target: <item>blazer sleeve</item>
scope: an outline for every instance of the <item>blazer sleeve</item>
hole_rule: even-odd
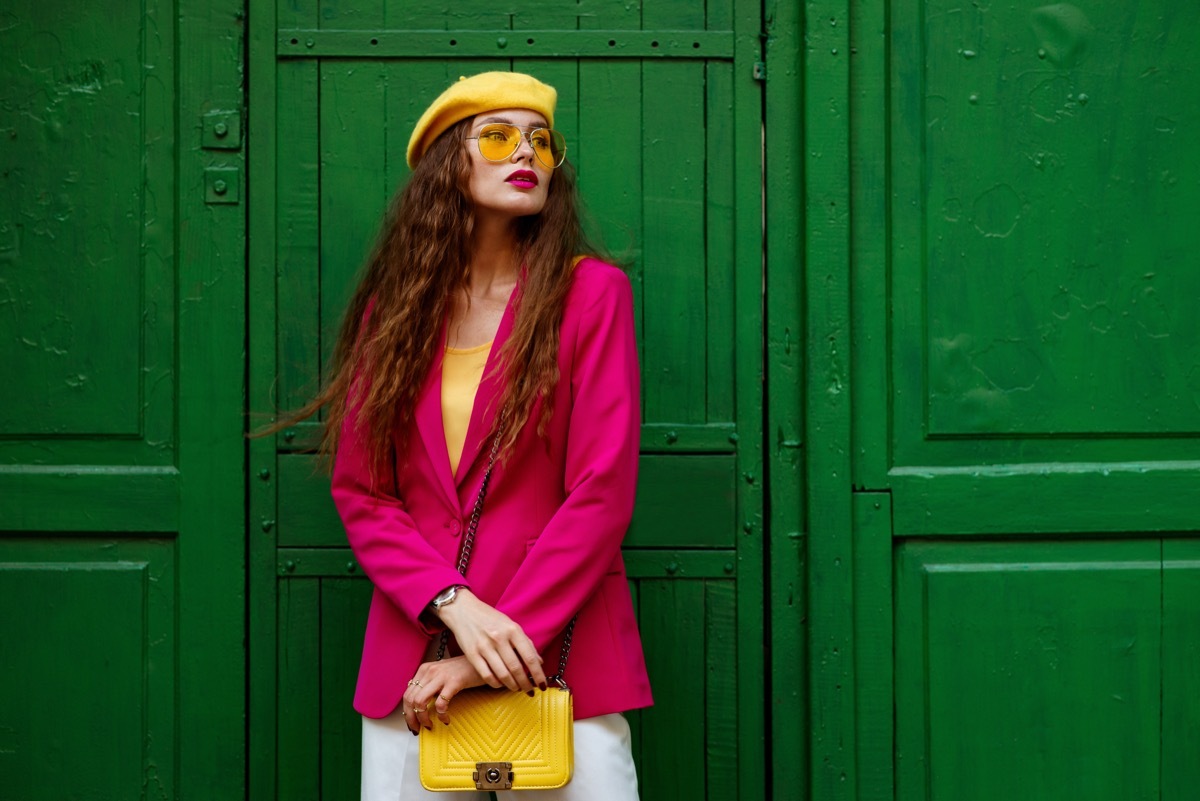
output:
[[[545,649],[593,594],[615,560],[632,516],[636,488],[640,430],[640,378],[634,330],[632,292],[627,276],[615,268],[607,267],[600,275],[596,301],[581,314],[571,373],[571,409],[554,409],[570,415],[565,453],[565,500],[538,537],[496,606],[520,624],[539,650]]]
[[[442,590],[454,584],[470,586],[468,581],[422,536],[400,498],[393,493],[395,462],[387,465],[386,474],[378,476],[373,488],[368,452],[357,423],[359,404],[351,397],[343,425],[333,466],[331,494],[344,525],[351,548],[367,576],[411,622],[429,637],[436,633],[420,617],[430,601]],[[352,389],[351,396],[360,395]]]

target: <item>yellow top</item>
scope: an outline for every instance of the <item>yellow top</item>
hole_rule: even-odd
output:
[[[476,395],[493,343],[489,342],[469,349],[446,348],[442,369],[442,381],[441,396],[443,424],[452,474],[456,473],[462,453]]]

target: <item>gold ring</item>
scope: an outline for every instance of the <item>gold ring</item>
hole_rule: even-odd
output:
[[[415,679],[413,679],[408,682],[409,687],[410,686],[415,686],[420,687],[422,686],[420,682]]]
[[[443,696],[439,694],[438,697],[439,699],[449,703],[450,699]]]

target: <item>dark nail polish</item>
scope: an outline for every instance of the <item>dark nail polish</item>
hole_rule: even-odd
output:
[[[414,730],[410,732],[414,735],[412,736],[418,736],[419,734],[419,732]]]
[[[531,690],[526,693],[531,698],[535,697],[535,694],[533,690]]]
[[[539,683],[539,687],[542,691],[546,691],[548,689],[548,685],[544,682],[540,684]]]

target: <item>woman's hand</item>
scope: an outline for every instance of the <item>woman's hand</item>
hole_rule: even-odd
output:
[[[484,681],[465,656],[458,656],[437,661],[423,663],[410,681],[401,701],[407,727],[415,734],[419,733],[420,727],[432,728],[431,705],[438,718],[447,725],[450,721],[449,712],[450,702],[460,690],[483,685]]]
[[[511,690],[530,691],[536,686],[546,689],[546,678],[541,666],[542,662],[532,641],[515,621],[481,600],[465,588],[459,591],[454,603],[436,610],[436,614],[453,634],[458,645],[483,682],[495,688],[503,686]]]

